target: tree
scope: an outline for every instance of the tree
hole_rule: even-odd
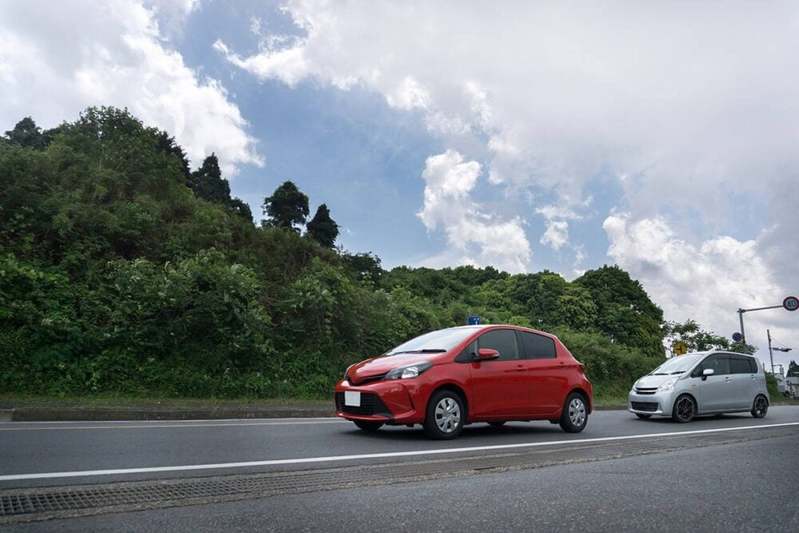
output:
[[[342,254],[342,258],[351,271],[353,271],[359,281],[366,281],[379,282],[384,272],[381,266],[381,259],[376,255],[370,252],[353,254],[347,253]]]
[[[268,225],[298,231],[295,225],[300,224],[304,224],[309,212],[308,201],[308,197],[298,189],[296,185],[290,181],[286,181],[277,188],[270,197],[266,197],[263,206],[263,213],[269,217],[265,222]]]
[[[250,208],[248,204],[242,200],[238,198],[232,198],[229,203],[230,206],[233,211],[240,216],[249,221],[252,222],[252,213]]]
[[[326,204],[321,204],[318,208],[313,218],[307,225],[307,232],[308,236],[323,246],[328,248],[332,248],[339,232],[337,223],[330,217],[330,212]]]
[[[192,173],[189,181],[189,185],[198,197],[212,202],[224,204],[229,204],[231,200],[229,184],[222,176],[217,157],[213,153],[205,159],[201,167]]]
[[[689,351],[724,350],[730,349],[730,341],[726,338],[701,329],[700,325],[695,321],[690,319],[683,323],[670,321],[663,324],[663,331],[666,343],[669,347],[675,342],[680,341],[686,344]]]
[[[25,147],[37,149],[43,149],[47,144],[47,139],[40,129],[35,123],[31,117],[25,117],[17,123],[13,129],[5,132],[6,137],[10,143]]]
[[[662,310],[652,302],[639,282],[631,279],[627,272],[614,265],[590,270],[574,281],[576,285],[583,287],[589,291],[596,306],[596,325],[599,330],[608,335],[615,341],[644,350],[649,355],[663,354],[662,344],[663,334],[662,328],[663,316]]]
[[[177,143],[173,137],[169,136],[167,132],[160,132],[157,137],[157,148],[161,151],[177,158],[183,172],[187,180],[187,184],[191,185],[191,174],[189,166],[189,162],[185,152],[181,146],[177,144]]]

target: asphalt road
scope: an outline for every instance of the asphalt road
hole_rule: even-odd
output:
[[[459,440],[444,442],[427,441],[419,429],[388,428],[373,436],[356,430],[352,424],[332,419],[303,420],[70,423],[0,423],[0,496],[26,491],[69,490],[86,486],[109,487],[135,485],[145,492],[151,481],[186,483],[211,479],[218,484],[230,479],[269,480],[270,485],[256,496],[235,496],[242,501],[211,497],[167,508],[155,500],[136,513],[93,509],[99,515],[10,525],[21,530],[221,530],[373,530],[378,517],[381,529],[468,530],[482,529],[595,530],[671,530],[701,525],[703,530],[799,530],[796,495],[799,491],[799,406],[772,407],[767,418],[758,421],[747,415],[728,415],[680,425],[664,420],[641,421],[622,411],[594,412],[585,433],[569,435],[547,422],[519,423],[497,430],[484,425],[469,426]]]

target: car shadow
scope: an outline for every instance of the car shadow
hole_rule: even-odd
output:
[[[695,417],[691,422],[685,423],[676,422],[669,417],[654,417],[647,419],[640,419],[636,417],[631,417],[631,420],[636,423],[643,424],[656,424],[686,427],[687,428],[705,422],[709,422],[723,420],[743,420],[752,419],[751,415],[743,413],[736,413],[726,414],[726,413],[721,416],[717,415],[700,415]]]
[[[456,440],[460,441],[496,435],[549,435],[563,432],[560,426],[547,423],[535,422],[527,423],[522,422],[507,424],[498,428],[482,423],[477,423],[466,426]],[[412,428],[401,426],[386,426],[375,432],[366,432],[354,427],[350,430],[345,430],[344,433],[379,440],[430,441],[421,426],[417,425]]]

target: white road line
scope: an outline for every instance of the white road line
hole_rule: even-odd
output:
[[[311,420],[305,419],[294,421],[273,421],[242,423],[205,423],[165,424],[161,423],[145,424],[111,425],[85,426],[56,426],[48,427],[36,426],[14,427],[0,427],[0,431],[41,431],[88,430],[104,430],[166,428],[187,428],[210,427],[230,427],[253,426],[275,426],[298,425],[321,424],[339,423],[346,422],[344,419],[332,418],[327,418],[322,420]]]
[[[265,417],[237,418],[187,419],[165,419],[135,420],[131,419],[123,420],[98,420],[94,421],[84,420],[25,421],[8,421],[0,422],[0,425],[6,425],[10,424],[17,425],[59,425],[74,424],[82,422],[92,422],[106,424],[132,424],[148,422],[159,423],[169,422],[174,424],[187,423],[196,423],[207,422],[211,423],[234,422],[279,421],[320,421],[343,420],[335,416],[328,416],[326,417]]]
[[[356,460],[461,453],[479,451],[513,449],[619,441],[693,435],[795,426],[799,426],[799,422],[784,423],[699,430],[605,437],[539,442],[423,450],[319,457],[238,462],[209,464],[115,469],[43,473],[0,475],[0,481],[7,481],[117,475],[184,471],[224,469],[346,461]]]

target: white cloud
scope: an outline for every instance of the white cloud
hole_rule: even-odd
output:
[[[255,140],[247,132],[247,123],[223,86],[217,80],[201,78],[185,64],[181,55],[167,47],[160,26],[175,23],[197,6],[193,1],[147,2],[151,8],[132,0],[116,0],[108,2],[61,1],[57,2],[2,2],[0,22],[0,89],[4,96],[0,103],[0,122],[9,128],[25,115],[31,115],[41,126],[50,127],[64,120],[74,120],[80,111],[91,105],[110,105],[127,108],[147,124],[157,126],[173,135],[186,150],[194,165],[198,165],[206,155],[216,152],[227,176],[233,175],[241,164],[264,164],[255,149]]]
[[[694,245],[679,238],[667,222],[661,218],[647,218],[633,221],[629,214],[613,214],[604,221],[603,227],[610,241],[609,255],[635,278],[640,280],[651,297],[664,309],[667,319],[682,321],[692,318],[706,327],[728,337],[739,329],[736,311],[739,307],[748,308],[779,304],[786,294],[762,254],[759,242],[755,240],[741,241],[728,236],[720,236]],[[765,328],[770,327],[773,333],[786,342],[798,341],[795,317],[780,309],[749,314],[745,316],[748,342],[765,347]]]
[[[729,310],[768,290],[778,294],[797,290],[799,175],[799,108],[795,94],[799,79],[799,54],[795,54],[799,24],[799,6],[793,2],[774,2],[764,5],[741,1],[726,2],[721,17],[717,3],[638,2],[568,3],[517,2],[497,7],[491,3],[431,2],[328,2],[313,0],[290,0],[285,8],[305,34],[285,47],[267,49],[244,60],[228,53],[228,59],[258,76],[295,84],[305,80],[346,89],[356,84],[379,93],[392,105],[423,113],[427,128],[451,149],[481,162],[489,183],[513,193],[527,187],[538,197],[555,196],[559,209],[539,208],[548,226],[540,241],[554,248],[570,247],[581,264],[584,252],[571,225],[586,200],[588,186],[596,186],[597,175],[610,176],[610,191],[621,190],[621,198],[611,199],[629,215],[610,217],[606,224],[613,257],[639,278],[673,318],[690,316],[727,333]],[[436,219],[450,233],[460,235],[460,218]],[[456,237],[442,259],[462,258]],[[687,281],[679,260],[684,256],[694,261]],[[636,247],[651,251],[661,262],[646,259]],[[640,236],[649,232],[662,251]],[[725,297],[723,307],[704,304]],[[409,78],[422,96],[407,89]],[[732,259],[741,253],[747,268]]]
[[[565,245],[569,244],[569,225],[568,220],[579,220],[583,218],[570,208],[565,206],[552,204],[537,208],[536,213],[542,215],[546,220],[546,229],[540,240],[541,244],[550,246],[557,251]],[[584,257],[582,251],[576,251],[576,262],[579,263]],[[591,202],[589,198],[585,205]]]
[[[520,219],[500,220],[483,212],[481,206],[473,201],[470,194],[474,188],[481,173],[481,165],[475,161],[466,162],[461,154],[451,149],[444,153],[427,158],[422,177],[426,183],[424,194],[424,205],[418,216],[429,230],[444,229],[451,250],[422,262],[429,266],[441,266],[448,264],[492,265],[513,272],[527,271],[532,254]]]
[[[542,244],[551,246],[554,250],[558,250],[563,246],[568,243],[569,239],[568,230],[568,223],[565,221],[550,220],[546,222],[546,229],[540,240],[541,245]]]
[[[794,54],[799,7],[790,2],[757,6],[745,1],[728,3],[721,18],[716,4],[644,3],[617,2],[586,4],[519,2],[497,8],[490,3],[472,4],[465,10],[460,2],[335,2],[296,0],[287,2],[286,10],[307,34],[286,47],[270,48],[243,59],[227,51],[231,62],[263,78],[276,78],[293,85],[308,77],[340,88],[362,83],[401,108],[425,108],[431,129],[464,153],[469,145],[462,137],[469,131],[488,154],[487,172],[494,183],[513,183],[553,190],[572,203],[581,201],[584,184],[600,170],[627,177],[623,184],[634,214],[648,213],[668,198],[692,205],[706,205],[708,196],[725,205],[724,195],[714,195],[722,186],[755,193],[762,183],[781,175],[786,161],[799,165],[795,142],[799,111],[793,96],[799,77],[799,55]],[[408,90],[410,84],[425,91]],[[396,95],[416,95],[407,100]]]

